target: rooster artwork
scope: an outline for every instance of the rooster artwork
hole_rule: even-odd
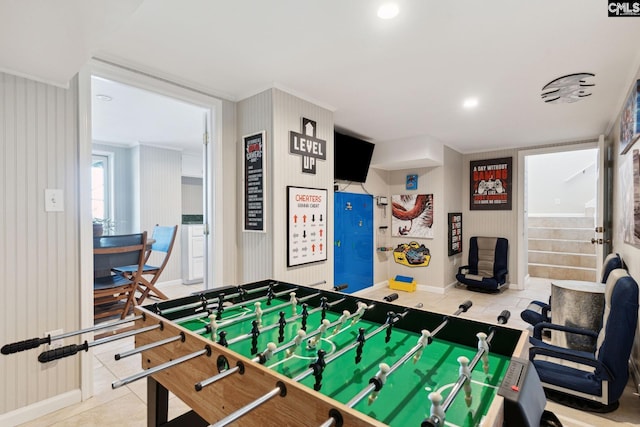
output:
[[[392,236],[403,236],[415,238],[434,238],[433,227],[433,194],[419,194],[417,195],[396,195],[392,196]]]

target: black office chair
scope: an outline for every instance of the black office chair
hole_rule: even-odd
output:
[[[616,269],[609,273],[605,289],[605,304],[602,327],[599,333],[589,330],[543,322],[535,325],[533,335],[530,339],[531,346],[529,356],[536,369],[549,398],[563,404],[585,410],[608,412],[616,409],[629,377],[628,363],[636,332],[638,317],[638,284],[624,269]],[[542,332],[546,329],[581,334],[598,338],[595,352],[568,349],[550,344],[542,340]]]
[[[459,268],[456,277],[459,283],[466,285],[468,289],[473,290],[496,292],[507,285],[506,280],[508,272],[508,239],[499,237],[471,237],[469,246],[468,265]]]

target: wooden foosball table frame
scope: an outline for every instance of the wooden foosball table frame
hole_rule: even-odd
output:
[[[160,328],[136,335],[135,346],[139,347],[182,334],[185,338],[141,352],[142,367],[146,370],[188,354],[205,350],[204,354],[153,374],[147,378],[148,386],[148,426],[195,426],[212,424],[279,387],[286,390],[251,411],[234,424],[247,427],[319,426],[329,419],[330,413],[341,420],[333,424],[354,427],[384,427],[382,423],[341,403],[224,347],[179,325],[164,317],[154,313],[152,306],[136,307],[136,314],[142,314],[144,318],[136,321],[136,329],[162,323]],[[474,338],[463,338],[461,331],[469,330],[470,324],[496,327],[497,332],[490,350],[508,356],[521,356],[528,338],[527,332],[498,325],[492,325],[452,316],[449,326],[443,330],[439,338],[475,347]],[[445,315],[412,308],[405,323],[419,325],[418,330],[431,323],[440,322]],[[356,297],[321,289],[322,293],[337,299],[346,297],[352,305],[354,300],[382,306],[380,312],[404,310],[408,307]],[[503,397],[495,396],[482,426],[501,426],[503,415]],[[167,415],[169,391],[191,407],[191,411],[173,420],[168,420]],[[195,391],[195,384],[220,373],[224,368],[242,366],[241,370],[199,391]],[[278,288],[295,287],[300,297],[320,290],[281,282],[263,281],[241,286],[246,291],[263,286],[269,282],[278,283]],[[158,304],[157,306],[177,306],[184,302],[198,299],[194,296]],[[222,292],[233,293],[237,288],[232,287],[204,293],[209,299]],[[363,319],[384,323],[373,313],[366,312]],[[331,310],[341,313],[342,306],[338,305]]]

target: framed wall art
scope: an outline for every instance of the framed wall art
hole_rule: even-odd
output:
[[[243,164],[244,174],[243,205],[243,231],[250,232],[266,232],[265,227],[265,195],[266,139],[266,133],[264,131],[250,135],[243,136],[242,140],[243,146]]]
[[[434,238],[433,222],[434,218],[433,194],[412,194],[410,195],[392,195],[392,236],[403,236],[415,238]]]
[[[512,157],[472,161],[470,163],[470,210],[511,210],[513,193],[512,188]]]
[[[640,97],[640,79],[635,84],[625,103],[620,120],[620,154],[625,154],[633,145],[640,135],[640,114],[638,98]]]
[[[462,253],[462,215],[461,211],[456,213],[448,213],[448,256],[456,255],[457,254]]]
[[[287,186],[287,266],[289,267],[327,260],[326,230],[327,226],[327,189],[322,189]]]

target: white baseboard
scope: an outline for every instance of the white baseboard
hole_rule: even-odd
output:
[[[156,285],[156,287],[160,288],[168,286],[177,285],[181,285],[183,284],[183,280],[181,279],[175,279],[175,280],[160,282],[159,281]],[[201,280],[198,282],[193,282],[195,283],[199,283],[202,281]]]
[[[0,425],[11,427],[28,422],[69,406],[81,402],[81,391],[77,389],[53,397],[0,415]]]

